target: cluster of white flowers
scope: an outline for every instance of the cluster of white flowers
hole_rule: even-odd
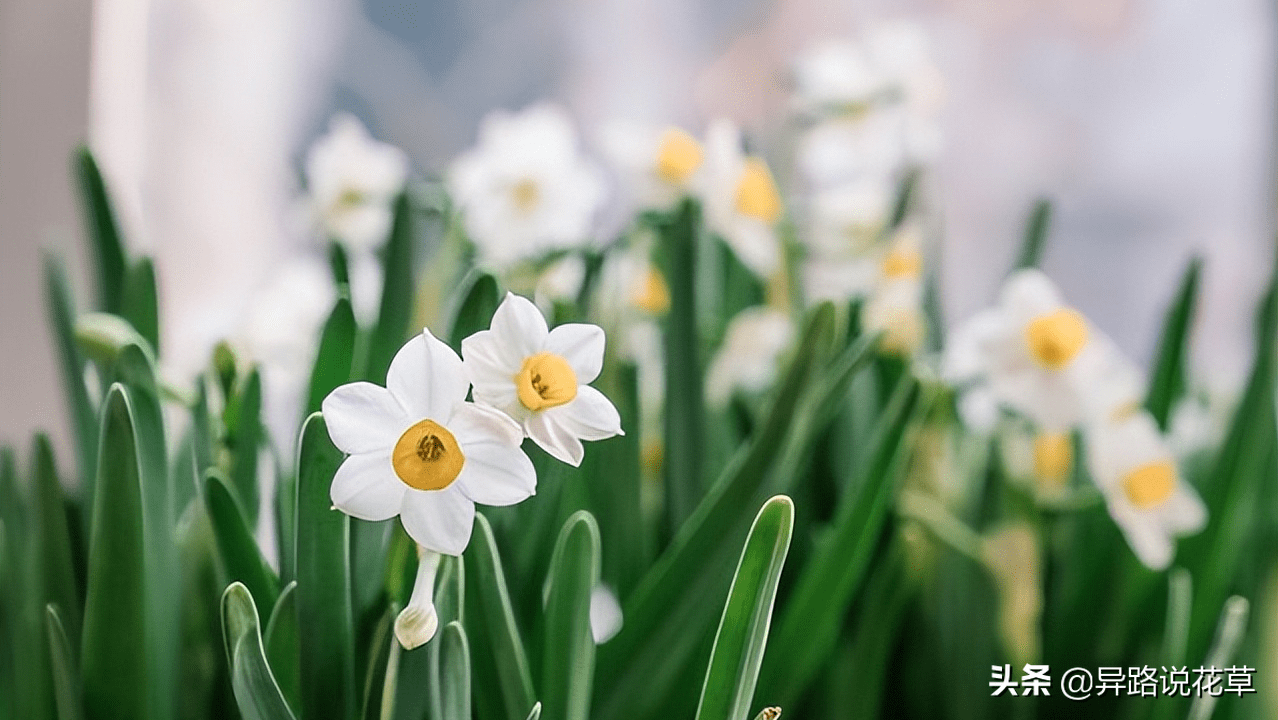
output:
[[[1074,464],[1072,434],[1080,431],[1085,442],[1087,466],[1092,479],[1106,499],[1109,512],[1141,561],[1151,568],[1164,569],[1174,556],[1174,537],[1198,531],[1206,521],[1206,510],[1194,490],[1180,479],[1175,454],[1148,412],[1142,408],[1144,381],[1141,371],[1079,311],[1065,304],[1056,286],[1040,270],[1029,269],[1016,272],[1005,283],[998,305],[977,314],[955,332],[944,361],[944,375],[963,390],[959,409],[970,428],[988,431],[994,429],[1000,412],[1007,410],[1029,422],[1036,433],[1032,447],[1032,472],[1048,492],[1062,489]]]
[[[918,222],[890,228],[898,187],[908,170],[933,160],[940,145],[935,117],[943,93],[939,73],[930,60],[927,38],[918,26],[900,21],[871,26],[858,38],[824,43],[801,57],[794,68],[796,110],[809,120],[809,127],[799,136],[796,164],[809,193],[804,214],[806,256],[801,275],[809,299],[842,301],[867,296],[862,319],[867,330],[886,332],[888,349],[906,355],[916,350],[923,337],[921,263],[899,263],[906,254],[917,256],[923,251]]]
[[[520,445],[527,436],[554,457],[577,466],[583,458],[582,440],[599,440],[623,433],[618,412],[602,393],[590,386],[602,369],[605,337],[597,325],[565,324],[550,330],[539,310],[529,300],[509,293],[494,315],[490,328],[464,339],[462,357],[427,331],[409,341],[393,358],[384,388],[364,381],[339,386],[323,400],[322,409],[333,443],[348,455],[334,477],[330,496],[335,508],[362,520],[380,521],[399,516],[407,533],[421,547],[422,563],[412,601],[396,623],[396,632],[405,647],[415,647],[432,637],[436,621],[430,596],[438,554],[460,555],[470,540],[476,503],[500,506],[518,503],[536,492],[536,472]]]

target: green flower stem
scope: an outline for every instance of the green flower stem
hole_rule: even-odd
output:
[[[984,564],[983,543],[979,535],[952,515],[940,502],[925,494],[915,491],[903,491],[898,504],[898,513],[901,517],[913,520],[924,526],[939,540],[953,549],[979,563]]]

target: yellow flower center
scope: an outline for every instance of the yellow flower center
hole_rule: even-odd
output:
[[[661,139],[656,162],[656,172],[661,179],[671,184],[677,185],[686,182],[702,163],[703,155],[701,147],[697,140],[683,130],[671,127],[664,132]]]
[[[465,458],[451,432],[432,420],[426,419],[417,423],[404,432],[396,444],[392,456],[392,465],[398,477],[407,485],[418,490],[441,490],[452,484],[461,472]]]
[[[920,277],[922,266],[922,257],[920,251],[909,249],[897,249],[889,253],[884,259],[881,265],[881,272],[884,277],[890,279],[906,279]]]
[[[1063,308],[1051,313],[1033,318],[1025,328],[1025,336],[1031,355],[1043,367],[1053,370],[1059,370],[1071,362],[1088,341],[1088,330],[1084,315],[1070,308]]]
[[[635,306],[651,314],[658,315],[664,313],[669,309],[670,299],[668,287],[661,273],[654,267],[648,266],[642,276],[633,286],[631,300]]]
[[[737,184],[735,197],[736,209],[741,214],[770,224],[776,222],[781,217],[782,205],[778,190],[769,169],[764,161],[758,158],[748,158]]]
[[[1056,489],[1064,486],[1073,462],[1073,450],[1071,438],[1068,433],[1041,433],[1034,440],[1033,455],[1035,476],[1043,486],[1049,489]]]
[[[549,352],[542,352],[525,359],[515,379],[518,398],[525,407],[534,412],[566,404],[574,399],[577,393],[577,378],[571,366],[563,357]]]
[[[531,211],[539,204],[541,193],[538,183],[531,179],[525,178],[514,184],[511,190],[513,202],[517,210],[526,213]]]
[[[338,208],[349,208],[361,205],[366,201],[366,197],[363,192],[355,188],[346,188],[338,197],[334,205]]]
[[[1173,494],[1177,481],[1177,473],[1174,464],[1168,460],[1140,465],[1126,474],[1122,479],[1122,486],[1132,504],[1141,509],[1147,509],[1155,507],[1167,500]]]

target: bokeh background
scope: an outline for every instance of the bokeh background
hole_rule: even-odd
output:
[[[1151,355],[1159,317],[1189,254],[1208,257],[1194,359],[1199,375],[1223,392],[1238,384],[1250,351],[1250,312],[1270,263],[1274,235],[1275,11],[1264,0],[855,0],[480,0],[463,3],[393,0],[2,0],[0,15],[0,442],[23,444],[33,426],[67,434],[39,292],[40,248],[58,247],[79,272],[85,265],[68,166],[69,150],[87,138],[100,158],[130,240],[157,257],[169,373],[194,372],[217,339],[236,330],[254,297],[304,238],[297,208],[299,158],[336,109],[352,110],[382,139],[404,147],[421,175],[430,176],[473,141],[479,117],[495,107],[515,109],[545,97],[568,105],[588,138],[598,124],[616,117],[681,124],[699,132],[709,119],[727,114],[764,139],[775,134],[786,105],[787,71],[793,56],[819,40],[840,37],[875,19],[910,18],[930,31],[935,59],[945,77],[944,149],[935,168],[944,221],[942,288],[948,320],[955,323],[989,301],[1011,256],[1033,198],[1051,196],[1058,210],[1045,266],[1076,304],[1142,363]]]

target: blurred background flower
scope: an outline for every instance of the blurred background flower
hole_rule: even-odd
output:
[[[566,106],[588,146],[609,122],[624,120],[656,128],[677,125],[699,138],[713,118],[733,118],[765,157],[788,157],[780,142],[796,86],[806,111],[900,79],[911,104],[926,106],[940,129],[931,189],[943,209],[942,292],[953,323],[990,304],[1033,197],[1045,193],[1057,202],[1051,250],[1043,265],[1074,304],[1142,364],[1152,353],[1157,316],[1189,252],[1208,256],[1195,359],[1207,381],[1227,388],[1237,383],[1248,353],[1248,305],[1258,290],[1270,241],[1274,26],[1271,8],[1258,0],[1230,0],[1209,4],[1038,0],[991,3],[951,0],[830,2],[493,0],[461,5],[345,0],[211,3],[203,0],[99,0],[91,4],[16,0],[0,9],[0,266],[6,269],[0,327],[2,337],[45,337],[38,281],[39,247],[53,245],[75,260],[79,223],[64,170],[67,149],[86,136],[100,157],[130,239],[154,253],[163,279],[166,370],[182,377],[203,365],[216,340],[254,325],[248,309],[313,240],[298,205],[305,152],[339,109],[360,118],[374,137],[401,147],[419,171],[435,177],[476,140],[481,118],[493,109],[516,111],[544,98]],[[65,428],[47,341],[12,346],[0,387],[0,438],[20,442],[31,425]],[[829,68],[859,61],[865,68],[855,88],[829,82]],[[853,220],[874,198],[845,198],[830,209]],[[931,43],[891,30],[898,18],[918,22]],[[925,52],[944,79],[914,69]],[[866,40],[864,58],[839,43],[858,36]],[[783,166],[775,170],[783,187],[795,179]]]

